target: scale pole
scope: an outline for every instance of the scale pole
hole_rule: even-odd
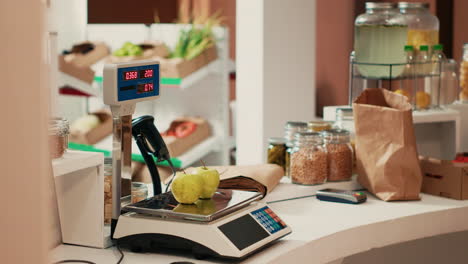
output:
[[[112,209],[111,232],[111,238],[113,236],[121,210],[121,188],[122,148],[122,121],[118,109],[114,109],[118,107],[111,107],[113,118],[113,129],[112,152]]]

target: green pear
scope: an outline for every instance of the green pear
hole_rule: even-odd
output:
[[[210,199],[216,191],[219,185],[220,180],[220,176],[218,171],[214,169],[206,168],[208,167],[205,166],[197,168],[196,173],[202,180],[203,181],[202,190],[200,197],[202,199]]]
[[[176,175],[171,185],[171,189],[172,193],[177,201],[182,204],[191,204],[195,203],[198,199],[202,192],[202,187],[203,183],[199,175],[193,174],[187,174],[178,172]]]

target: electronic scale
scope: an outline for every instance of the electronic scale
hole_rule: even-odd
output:
[[[219,189],[210,200],[200,200],[194,205],[179,204],[170,192],[162,193],[160,181],[154,161],[153,156],[159,161],[166,160],[171,164],[169,153],[161,136],[154,125],[154,118],[150,116],[143,116],[132,120],[136,103],[143,101],[158,99],[160,90],[159,65],[156,61],[148,60],[104,65],[104,103],[110,106],[113,117],[113,140],[112,155],[113,159],[112,198],[112,237],[119,246],[127,247],[134,251],[152,251],[163,248],[190,250],[196,258],[214,256],[232,258],[243,258],[292,232],[290,228],[266,204],[259,201],[262,197],[261,193],[236,190]],[[121,208],[121,176],[131,173],[131,146],[132,134],[151,173],[155,196]]]

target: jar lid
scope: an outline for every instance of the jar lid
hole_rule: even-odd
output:
[[[428,9],[430,6],[430,4],[425,2],[399,2],[398,4],[398,8],[403,9]]]
[[[288,121],[285,126],[285,128],[296,128],[307,127],[307,123],[298,121]]]
[[[365,4],[365,8],[368,9],[392,9],[397,8],[397,4],[396,3],[382,2],[366,2]]]
[[[347,108],[337,108],[336,111],[336,115],[337,119],[353,119],[353,108],[349,107],[345,107]]]
[[[63,118],[56,118],[58,117],[49,119],[49,124],[48,129],[49,135],[57,135],[61,136],[68,135],[69,133],[69,124],[67,119]]]
[[[285,138],[277,137],[271,137],[273,138],[269,138],[269,143],[272,144],[284,144],[286,143],[286,139]]]
[[[323,143],[323,139],[321,135],[321,133],[317,132],[306,131],[302,132],[299,132],[295,133],[295,138],[297,143],[304,142],[304,141],[308,142],[312,142],[317,144],[321,144]]]
[[[322,132],[321,132],[324,137],[333,136],[346,136],[350,134],[348,130],[342,129],[329,129],[331,130],[326,130]]]
[[[428,45],[421,45],[420,47],[420,51],[428,51],[429,49]]]
[[[441,44],[435,44],[437,45],[433,45],[433,50],[438,50],[442,51],[443,49],[443,45]]]
[[[414,49],[412,45],[405,45],[404,47],[404,51],[413,51]]]
[[[312,121],[308,122],[308,128],[315,132],[319,132],[325,130],[331,129],[334,123],[335,122],[329,121]]]

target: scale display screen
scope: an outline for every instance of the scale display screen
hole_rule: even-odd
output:
[[[118,101],[123,101],[130,100],[159,95],[159,67],[158,63],[153,65],[135,66],[136,67],[119,68],[117,77],[118,95]]]
[[[132,80],[141,79],[152,78],[154,75],[154,70],[152,69],[143,69],[145,70],[135,71],[127,71],[123,72],[123,78],[125,81]]]
[[[256,221],[254,219],[251,215],[247,214],[223,225],[219,226],[220,231],[240,250],[248,247],[269,236],[269,233]]]

